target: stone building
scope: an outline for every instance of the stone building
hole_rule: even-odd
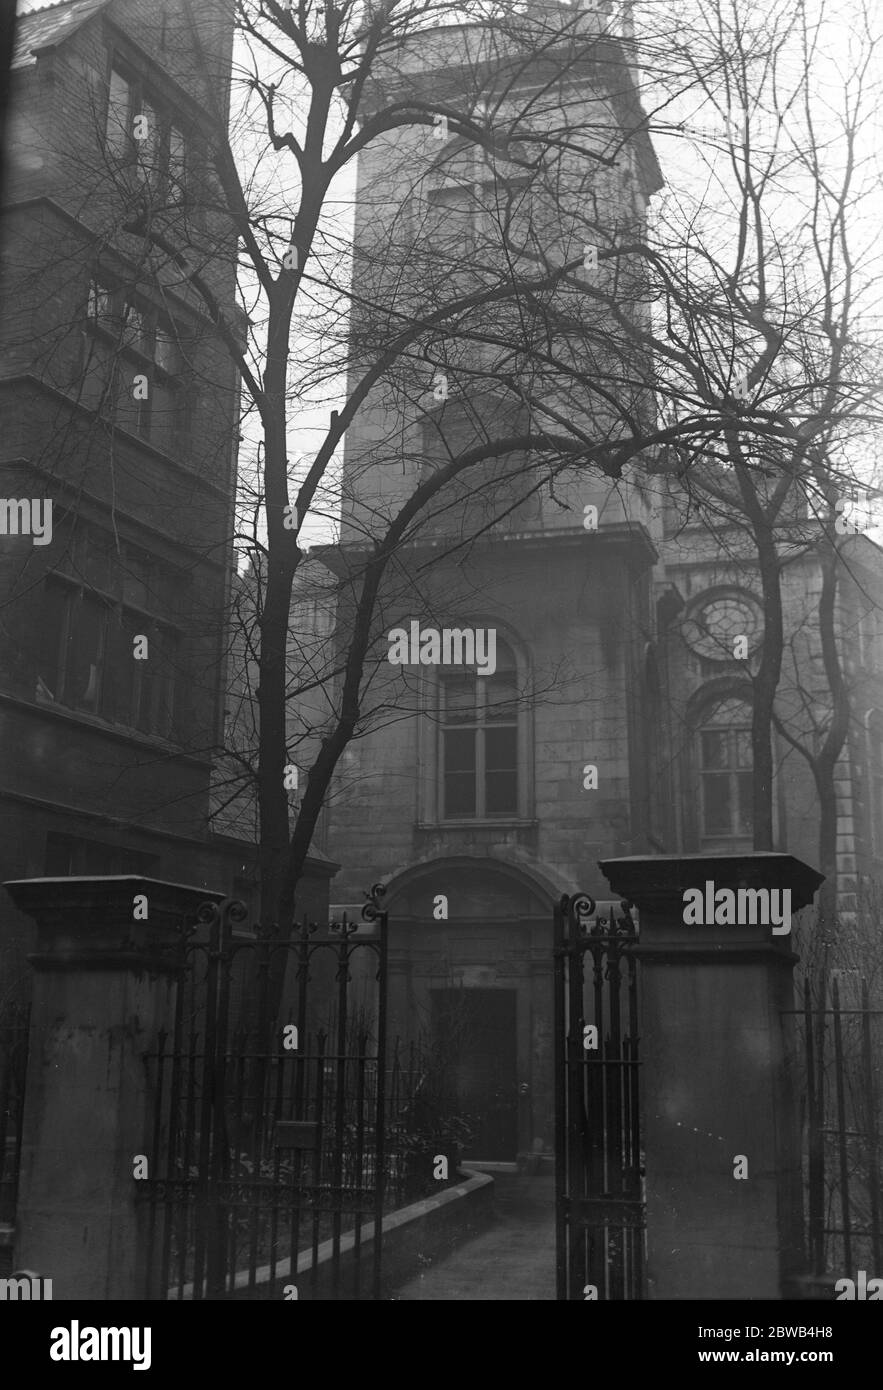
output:
[[[502,1161],[552,1148],[552,912],[559,895],[585,889],[601,903],[611,896],[597,861],[632,854],[743,850],[752,847],[749,667],[761,634],[756,562],[706,519],[684,523],[684,499],[667,474],[627,474],[619,483],[583,474],[513,495],[505,516],[482,531],[483,508],[498,504],[513,481],[486,464],[474,486],[444,495],[432,517],[397,555],[396,581],[383,593],[383,630],[468,629],[496,632],[496,666],[483,675],[469,663],[391,665],[379,637],[368,711],[342,761],[323,824],[323,847],[341,865],[332,896],[353,902],[374,879],[386,882],[391,920],[389,993],[392,1031],[412,1036],[421,1031],[446,1045],[461,1105],[476,1121],[470,1157]],[[432,249],[456,244],[479,256],[490,179],[454,141],[433,147],[418,128],[373,144],[360,163],[356,220],[355,292],[369,302],[392,265],[404,285],[411,274],[433,287]],[[376,391],[346,436],[342,546],[324,556],[344,595],[375,537],[428,470],[467,444],[478,426],[459,395],[433,392],[437,376]],[[838,864],[841,909],[854,908],[855,872],[880,876],[879,695],[872,692],[881,646],[868,627],[883,600],[881,552],[867,537],[855,538],[853,571],[841,589],[839,630],[847,667],[860,680],[861,726],[852,729],[838,784]],[[593,105],[618,158],[589,176],[588,192],[609,221],[628,218],[639,228],[662,175],[646,134],[624,141],[640,109],[624,51],[608,36],[599,63],[576,67],[556,90],[584,118]],[[501,40],[492,56],[475,49],[468,27],[424,36],[401,57],[389,82],[424,84],[440,96],[466,92],[505,114],[503,74],[510,103],[544,77],[541,58],[514,83]],[[776,846],[812,863],[817,859],[818,816],[810,773],[794,750],[776,740]],[[785,606],[798,664],[796,686],[818,684],[818,641],[804,632],[818,588],[811,554],[784,569]],[[748,637],[747,657],[733,658],[732,635]],[[354,352],[371,339],[369,328],[356,323]],[[494,375],[476,348],[474,375]],[[585,10],[578,24],[599,23],[598,14]],[[452,380],[464,369],[463,357],[450,363]],[[594,506],[598,525],[583,523]]]
[[[0,880],[46,875],[134,873],[246,893],[252,874],[251,847],[209,830],[210,764],[223,735],[224,619],[233,568],[232,531],[237,445],[238,377],[171,247],[186,249],[225,311],[235,317],[235,240],[210,207],[210,178],[203,152],[215,122],[226,121],[232,46],[232,7],[224,0],[67,0],[20,18],[13,64],[2,227],[3,320],[0,326],[0,487],[10,508],[0,540],[3,663],[0,675]],[[27,979],[28,925],[3,893],[0,910],[4,981]],[[51,502],[51,523],[41,537],[27,507],[40,520]]]

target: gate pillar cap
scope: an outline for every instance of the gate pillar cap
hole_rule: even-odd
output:
[[[634,903],[640,912],[667,915],[675,911],[680,914],[684,889],[698,887],[711,879],[718,888],[775,888],[791,890],[792,912],[810,905],[825,876],[790,854],[768,851],[735,854],[656,855],[619,857],[598,862],[612,889],[624,899]]]
[[[191,885],[183,885],[137,875],[49,877],[8,881],[3,884],[18,909],[33,918],[37,927],[37,955],[31,959],[36,966],[101,963],[104,967],[156,963],[159,957],[168,957],[180,938],[180,930],[186,918],[193,920],[201,903],[222,901],[224,893]],[[146,919],[134,918],[134,899],[139,896],[146,898]]]

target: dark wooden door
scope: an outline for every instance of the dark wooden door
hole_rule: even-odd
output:
[[[474,1137],[462,1152],[464,1158],[512,1161],[517,1154],[517,1103],[516,992],[512,990],[482,989],[432,991],[435,1035],[442,1044],[459,1110],[470,1121]]]

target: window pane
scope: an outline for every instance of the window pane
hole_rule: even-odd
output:
[[[183,201],[185,196],[186,160],[186,142],[183,132],[173,125],[170,129],[169,142],[168,177],[168,200],[170,204],[175,205]]]
[[[108,150],[117,154],[125,152],[128,147],[130,98],[130,85],[120,73],[114,70],[111,74],[106,130],[106,142]]]
[[[751,721],[750,707],[743,700],[736,698],[728,698],[717,703],[708,710],[703,722],[706,726],[724,729],[749,726]]]
[[[514,770],[517,766],[517,732],[515,728],[490,728],[485,733],[485,763],[487,771]]]
[[[80,840],[77,845],[78,872],[85,875],[106,875],[115,873],[119,871],[112,848],[100,843],[87,840]]]
[[[468,770],[474,777],[476,768],[476,734],[474,730],[449,730],[443,732],[444,759],[443,764],[445,772],[464,772]]]
[[[476,812],[475,791],[475,780],[473,774],[446,774],[444,781],[444,816],[448,818],[459,816],[474,816]]]
[[[472,676],[443,676],[441,682],[443,698],[443,713],[445,722],[474,722],[476,715],[476,678]]]
[[[513,772],[489,772],[486,779],[486,811],[487,815],[512,814],[517,811],[517,774]]]
[[[63,645],[68,594],[66,586],[48,579],[44,589],[40,628],[40,647],[38,663],[36,698],[40,700],[52,701],[61,699],[61,683],[63,668]]]
[[[112,327],[114,315],[113,295],[111,291],[93,279],[90,285],[87,312],[90,320],[108,329]]]
[[[514,672],[498,672],[494,676],[482,678],[486,696],[486,720],[496,722],[502,721],[515,722],[517,715],[517,682]]]
[[[124,313],[124,320],[123,341],[125,345],[145,354],[149,354],[150,348],[150,327],[147,315],[139,308],[132,304],[126,303]]]
[[[705,774],[702,779],[703,795],[703,832],[710,835],[716,834],[727,835],[731,834],[731,778],[725,774]]]
[[[485,731],[485,808],[488,815],[516,812],[518,808],[517,787],[517,732],[515,728],[493,727]]]
[[[149,637],[149,660],[138,662],[140,681],[140,687],[134,723],[139,730],[146,733],[154,732],[154,707],[157,695],[158,677],[157,667],[160,657],[157,638],[154,633],[144,634]]]
[[[132,638],[136,629],[128,615],[121,621],[118,612],[110,612],[108,616],[106,639],[106,650],[103,668],[101,713],[107,719],[131,726],[136,675]]]
[[[113,590],[116,567],[116,555],[112,538],[96,528],[88,527],[82,535],[82,541],[79,551],[81,558],[78,568],[78,575],[88,584],[98,589],[108,592]]]
[[[143,138],[136,139],[135,143],[139,167],[143,176],[151,185],[155,185],[159,171],[159,128],[156,110],[149,102],[143,101],[140,112],[135,113],[137,128],[143,132]]]
[[[177,392],[174,387],[154,379],[150,386],[151,398],[149,436],[152,443],[167,452],[173,452],[177,433]]]
[[[181,353],[177,342],[173,334],[167,328],[160,327],[156,329],[154,354],[157,365],[170,375],[179,375],[182,369]]]
[[[741,768],[753,768],[752,743],[751,730],[734,730],[733,734],[734,752],[734,766]]]
[[[174,717],[174,664],[176,656],[176,640],[173,635],[165,630],[151,626],[149,632],[145,632],[145,624],[141,619],[139,631],[149,637],[149,661],[138,662],[140,679],[140,695],[136,720],[137,727],[144,732],[155,733],[167,738],[171,735]]]
[[[72,639],[68,645],[68,678],[66,682],[66,700],[77,707],[93,711],[97,710],[99,702],[103,630],[106,613],[104,605],[98,600],[84,595],[76,605],[74,610]]]
[[[114,612],[107,615],[107,649],[104,661],[102,711],[105,717],[130,728],[135,720],[135,703],[138,692],[139,667],[146,666],[147,662],[136,662],[133,652],[133,639],[136,633],[143,631],[143,621],[139,621],[135,614]]]
[[[474,816],[476,812],[476,734],[474,730],[445,730],[443,734],[443,782],[444,800],[443,815],[448,816]]]
[[[48,832],[46,839],[46,844],[44,866],[44,873],[48,876],[68,876],[76,873],[75,862],[75,841],[72,837],[55,832]]]
[[[727,733],[722,731],[703,731],[701,735],[702,767],[706,769],[725,769],[728,765]]]
[[[736,775],[737,789],[738,815],[737,829],[739,834],[749,835],[753,833],[753,814],[752,810],[753,772],[740,773]]]
[[[151,571],[148,557],[141,551],[131,547],[126,547],[122,569],[122,596],[125,602],[141,608],[149,609],[154,606],[150,601],[150,579]]]
[[[114,365],[113,352],[110,346],[93,334],[87,334],[82,374],[77,384],[79,402],[89,410],[105,410],[112,414],[114,389]]]
[[[152,731],[162,737],[169,738],[175,735],[177,673],[179,657],[177,637],[173,634],[159,629],[153,636],[159,652],[159,659],[153,673],[155,688],[152,694]]]
[[[117,426],[133,433],[145,432],[149,418],[152,392],[152,384],[148,378],[146,386],[140,381],[136,382],[136,377],[148,376],[143,363],[131,357],[119,357],[116,364],[116,383],[115,422]],[[147,399],[136,399],[135,392],[137,387],[139,398],[147,391]]]
[[[455,246],[463,249],[474,245],[480,210],[473,188],[458,186],[434,191],[429,194],[426,220],[422,230],[426,237],[426,248],[431,253],[437,242],[449,247]]]

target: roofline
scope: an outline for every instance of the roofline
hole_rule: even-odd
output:
[[[19,71],[35,66],[40,54],[51,51],[68,40],[81,26],[90,22],[110,4],[113,0],[94,0],[93,7],[88,13],[84,14],[75,26],[65,33],[51,37],[33,47],[24,48],[25,57],[15,58],[15,51],[22,43],[22,30],[29,20],[40,20],[46,15],[74,5],[79,0],[56,0],[56,3],[20,14],[17,18],[12,59],[10,63],[10,72]]]

